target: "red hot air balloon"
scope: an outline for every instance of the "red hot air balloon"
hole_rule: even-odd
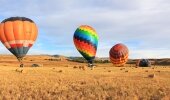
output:
[[[127,62],[129,53],[128,49],[124,44],[118,43],[120,44],[117,44],[111,48],[109,53],[110,57],[110,61],[116,66],[122,66]]]
[[[6,19],[1,22],[0,27],[0,39],[1,41],[8,50],[14,55],[15,55],[21,64],[20,67],[24,67],[23,66],[22,60],[23,58],[27,53],[30,48],[31,48],[35,41],[37,37],[38,31],[36,24],[30,19],[29,18],[21,17],[12,17],[7,19]]]

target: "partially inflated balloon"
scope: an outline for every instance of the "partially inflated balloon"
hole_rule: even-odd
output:
[[[34,43],[37,37],[38,31],[36,24],[30,19],[29,18],[21,17],[12,17],[7,19],[6,19],[1,22],[0,27],[0,39],[1,41],[4,45],[10,52],[16,56],[19,61],[25,56],[30,48]]]
[[[150,61],[147,59],[141,59],[137,61],[136,65],[140,67],[150,67],[151,65]]]
[[[109,53],[110,55],[110,61],[116,66],[122,66],[127,62],[129,53],[128,48],[123,44],[117,44],[111,48]]]
[[[98,36],[95,30],[91,27],[86,25],[83,25],[78,28],[77,29],[74,34],[73,41],[74,39],[74,43],[77,49],[86,60],[91,64],[92,64],[93,60],[95,57],[97,49],[98,41]]]

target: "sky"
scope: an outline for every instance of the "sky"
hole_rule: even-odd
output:
[[[35,43],[31,49],[30,49],[28,54],[51,54],[49,55],[57,54],[67,56],[81,56],[75,47],[73,41],[73,35],[76,29],[81,25],[90,25],[95,29],[99,36],[99,42],[96,57],[109,57],[109,51],[111,47],[118,43],[123,43],[128,47],[129,51],[129,58],[170,58],[170,0],[0,0],[0,21],[10,17],[20,16],[21,17],[27,17],[33,20],[37,24],[39,32],[38,37]],[[0,54],[12,54],[0,43]]]

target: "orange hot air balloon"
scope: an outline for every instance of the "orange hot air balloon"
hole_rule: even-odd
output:
[[[21,64],[20,67],[24,67],[23,66],[22,60],[23,58],[27,53],[30,48],[31,48],[35,41],[37,37],[38,31],[36,24],[30,19],[29,18],[21,17],[11,17],[2,21],[0,25],[0,39],[1,41],[8,50],[14,55],[15,55]]]
[[[124,44],[118,43],[120,44],[117,44],[111,48],[109,53],[110,55],[110,61],[116,66],[122,66],[127,62],[129,53],[128,49]]]

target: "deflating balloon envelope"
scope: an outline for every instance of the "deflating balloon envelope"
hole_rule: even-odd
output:
[[[78,28],[76,30],[74,34],[73,39],[75,45],[77,49],[83,57],[87,60],[89,64],[92,64],[96,54],[98,43],[98,36],[95,30],[91,27],[87,25],[83,25]]]
[[[151,65],[150,61],[147,59],[141,59],[137,61],[137,66],[142,67],[150,67]]]
[[[16,56],[19,61],[21,61],[23,57],[27,54],[28,50],[31,48],[35,41],[37,37],[38,31],[36,24],[30,19],[29,18],[21,17],[11,17],[2,21],[0,25],[0,39],[1,41],[4,45],[12,54]]]

